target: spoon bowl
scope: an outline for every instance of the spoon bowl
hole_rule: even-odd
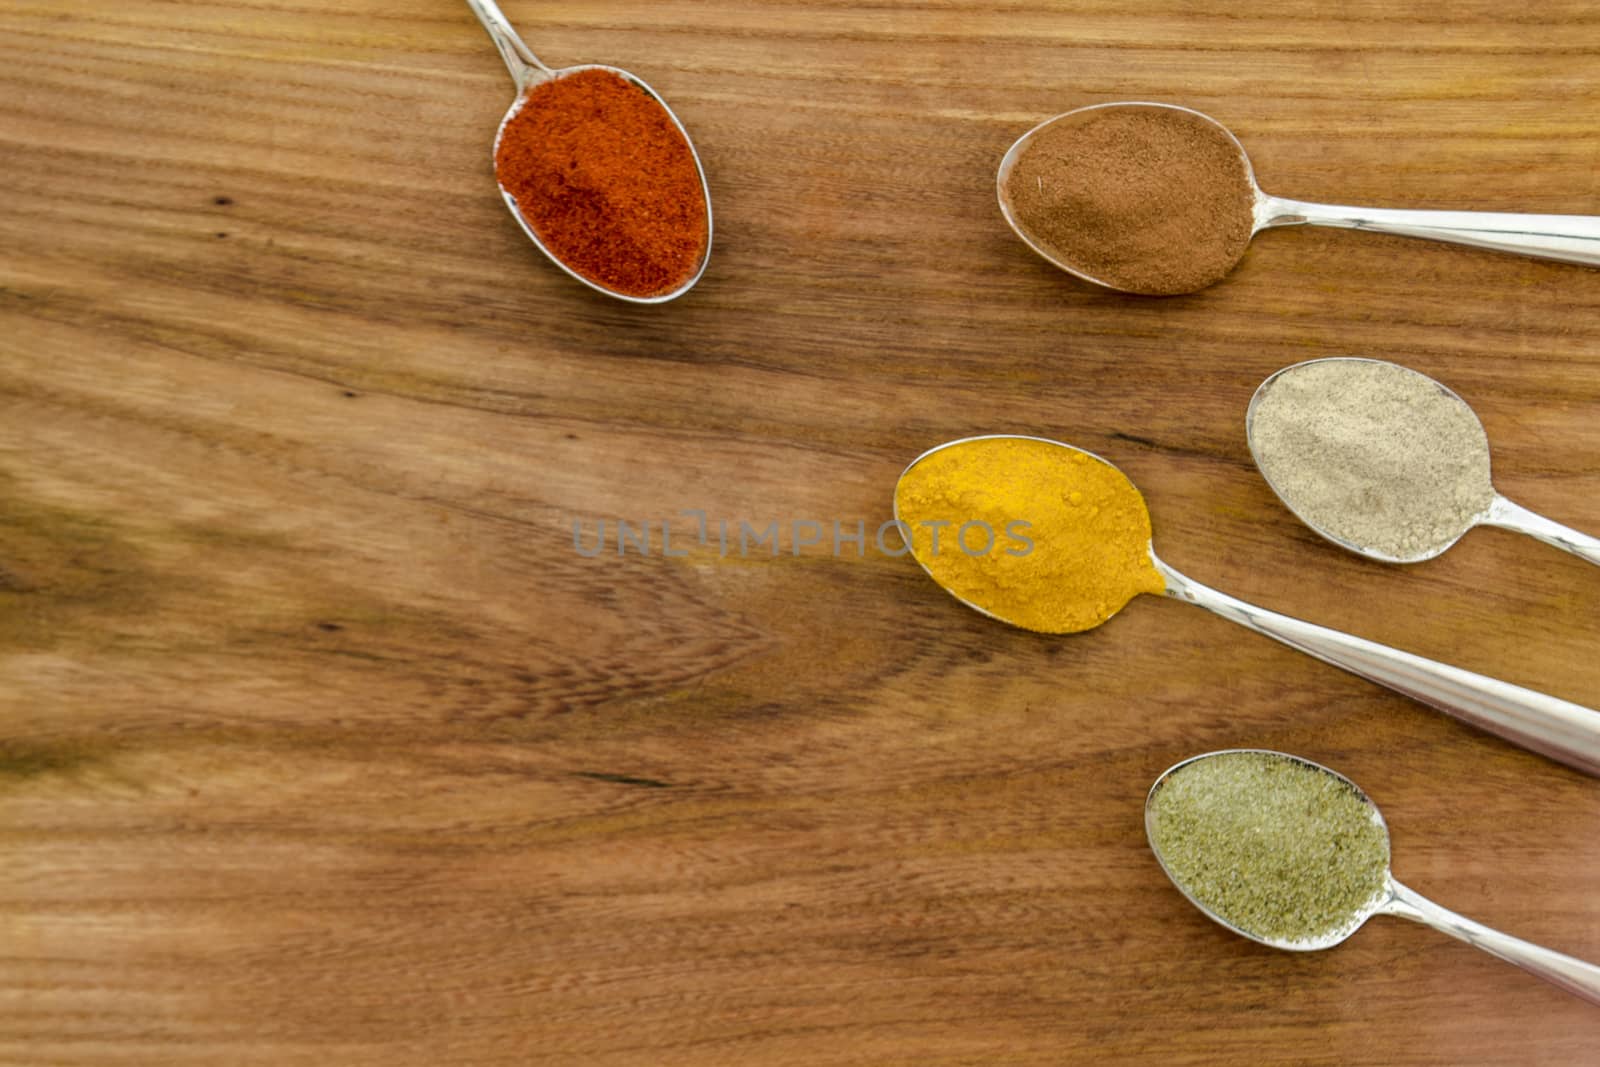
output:
[[[585,64],[556,69],[543,64],[515,31],[494,0],[467,0],[498,50],[516,86],[516,96],[499,125],[494,142],[496,157],[506,129],[530,102],[530,92],[543,84],[585,71],[598,70],[619,77],[649,96],[677,129],[693,160],[705,214],[705,244],[688,277],[669,291],[639,295],[616,290],[574,269],[552,250],[526,218],[512,193],[496,177],[501,195],[512,216],[535,246],[561,270],[590,288],[624,302],[646,305],[667,303],[689,291],[701,278],[709,261],[713,232],[710,193],[698,152],[678,116],[650,86],[631,72],[602,64]]]
[[[1024,153],[1048,130],[1118,109],[1154,109],[1202,120],[1210,131],[1237,148],[1248,186],[1249,238],[1274,227],[1310,225],[1359,230],[1440,241],[1600,267],[1600,216],[1371,208],[1308,202],[1270,195],[1260,187],[1243,145],[1225,126],[1201,112],[1176,105],[1144,101],[1121,101],[1092,105],[1062,113],[1029,129],[1010,146],[997,168],[997,194],[1002,215],[1020,239],[1051,264],[1086,281],[1112,290],[1150,295],[1170,295],[1202,289],[1233,268],[1244,253],[1243,246],[1219,264],[1221,272],[1187,288],[1159,289],[1128,288],[1105,279],[1051,247],[1019,217],[1010,187],[1012,175]],[[1181,190],[1183,185],[1175,181],[1171,188]]]
[[[996,193],[1001,214],[1014,233],[1037,254],[1058,268],[1083,280],[1112,290],[1147,295],[1174,295],[1165,290],[1157,291],[1123,287],[1103,277],[1093,269],[1079,263],[1033,230],[1023,218],[1012,192],[1012,176],[1020,160],[1046,133],[1117,112],[1128,113],[1143,111],[1155,114],[1172,113],[1196,120],[1236,151],[1250,194],[1239,206],[1240,211],[1250,216],[1246,221],[1251,237],[1263,227],[1262,204],[1265,199],[1256,182],[1252,166],[1244,147],[1228,129],[1202,112],[1177,105],[1145,101],[1128,101],[1091,105],[1063,113],[1038,124],[1016,140],[1002,157],[996,176]],[[1218,276],[1231,270],[1243,255],[1248,243],[1247,239],[1219,265]],[[1130,226],[1139,226],[1144,220],[1130,220]],[[1161,211],[1160,217],[1165,220],[1170,213]]]
[[[1100,626],[1139,593],[1155,593],[1194,605],[1592,775],[1600,776],[1600,711],[1254,606],[1185,576],[1155,555],[1143,499],[1115,466],[1095,454],[1047,438],[1017,435],[986,435],[947,442],[916,457],[901,474],[894,491],[894,516],[911,554],[934,581],[967,606],[1001,622],[1044,633],[1070,633]],[[969,553],[930,551],[917,540],[918,527],[959,529],[971,521],[1008,528],[1011,521],[1030,522],[1029,516],[984,512],[996,506],[971,496],[944,498],[937,491],[937,476],[949,465],[960,465],[963,483],[977,483],[991,497],[1020,476],[1004,465],[1013,461],[1019,445],[1032,464],[1026,477],[1066,480],[1074,464],[1102,464],[1124,483],[1141,522],[1109,532],[1123,541],[1111,579],[1078,580],[1082,567],[1101,573],[1094,560],[1081,563],[1048,541],[1048,530],[1029,529],[1030,549],[1004,561],[1005,587],[964,581],[979,569]],[[1047,612],[1036,611],[1039,601],[1052,608]],[[1070,484],[1055,496],[1070,495]]]
[[[1087,627],[1064,628],[1039,625],[1038,620],[1019,615],[992,601],[986,604],[952,589],[921,554],[912,551],[912,556],[928,575],[958,601],[983,615],[1011,625],[1040,632],[1069,633],[1099,625],[1117,613],[1139,592],[1161,591],[1165,584],[1146,589],[1134,583],[1116,590],[1104,601],[1105,611],[1094,612],[1095,620]],[[911,526],[902,516],[902,495],[900,488],[919,464],[952,451],[992,443],[1027,441],[1054,449],[1062,449],[1121,474],[1113,464],[1093,452],[1046,438],[1022,435],[980,435],[947,442],[926,451],[906,466],[899,479],[893,504],[893,516],[909,548],[913,548],[913,538],[904,534]],[[1148,542],[1143,551],[1152,566],[1158,565]]]
[[[1268,750],[1252,749],[1231,749],[1192,757],[1169,768],[1159,776],[1148,792],[1145,807],[1145,824],[1147,840],[1158,863],[1177,889],[1199,910],[1209,918],[1239,935],[1272,947],[1293,951],[1314,951],[1332,948],[1347,939],[1371,917],[1380,913],[1389,898],[1390,873],[1385,869],[1382,888],[1364,902],[1349,909],[1342,922],[1329,932],[1313,937],[1297,939],[1278,937],[1235,923],[1210,905],[1174,869],[1161,847],[1158,829],[1157,800],[1160,792],[1173,777],[1203,761],[1229,756],[1257,756],[1277,759],[1330,776],[1347,793],[1369,809],[1371,820],[1381,830],[1384,865],[1388,867],[1390,846],[1388,828],[1378,808],[1356,784],[1338,773],[1305,759]]]
[[[1177,763],[1159,776],[1146,796],[1145,813],[1146,838],[1158,863],[1173,885],[1208,918],[1243,937],[1276,948],[1294,951],[1317,951],[1332,948],[1349,938],[1374,915],[1393,915],[1424,924],[1475,946],[1592,1003],[1600,1004],[1600,967],[1497,931],[1442,907],[1396,881],[1391,871],[1388,827],[1376,805],[1355,783],[1326,767],[1300,757],[1265,749],[1232,749],[1203,754]],[[1171,780],[1209,760],[1286,761],[1297,770],[1328,776],[1343,796],[1352,797],[1367,808],[1382,837],[1382,882],[1366,901],[1349,907],[1328,932],[1302,939],[1276,938],[1242,926],[1223,916],[1170,864],[1160,845],[1158,799]],[[1304,867],[1285,874],[1296,882],[1333,877],[1331,862],[1323,868]],[[1271,882],[1276,872],[1262,873],[1275,900],[1294,899],[1295,885]],[[1204,817],[1214,820],[1219,833],[1237,829],[1210,811]],[[1330,851],[1340,848],[1340,841],[1330,838],[1324,847]],[[1317,832],[1309,821],[1303,832]]]
[[[1313,532],[1336,545],[1382,563],[1417,563],[1438,557],[1474,526],[1495,526],[1527,534],[1595,564],[1600,564],[1600,540],[1523,508],[1495,490],[1490,479],[1489,441],[1480,419],[1464,399],[1443,384],[1423,374],[1386,361],[1351,357],[1333,357],[1302,362],[1281,369],[1264,380],[1252,396],[1246,412],[1246,436],[1255,465],[1280,501]],[[1349,487],[1365,501],[1379,500],[1390,514],[1406,513],[1434,534],[1410,551],[1392,551],[1362,540],[1352,532],[1354,517],[1319,515],[1307,497],[1310,487],[1274,477],[1272,451],[1258,434],[1258,412],[1273,398],[1275,389],[1292,388],[1356,367],[1382,368],[1396,384],[1393,396],[1408,388],[1415,394],[1432,393],[1459,426],[1470,429],[1471,454],[1451,458],[1482,474],[1472,479],[1472,495],[1484,504],[1469,515],[1447,506],[1429,507],[1430,495],[1424,492],[1402,493],[1356,482]],[[1282,429],[1320,442],[1318,471],[1301,473],[1301,479],[1314,480],[1325,489],[1367,465],[1362,458],[1376,440],[1387,444],[1409,472],[1420,468],[1428,451],[1439,452],[1443,442],[1425,439],[1422,429],[1397,419],[1362,433],[1360,445],[1345,445],[1317,432],[1318,424],[1341,406],[1353,403],[1348,392],[1328,387],[1324,406]],[[1361,413],[1346,411],[1352,419]]]

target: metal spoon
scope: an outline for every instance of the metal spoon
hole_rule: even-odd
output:
[[[1587,216],[1373,208],[1312,203],[1269,195],[1257,184],[1246,150],[1226,127],[1200,112],[1170,104],[1132,101],[1092,105],[1055,116],[1023,134],[1003,156],[996,176],[1001,213],[1018,236],[1041,256],[1064,271],[1103,287],[1124,291],[1058,258],[1018,222],[1007,192],[1008,178],[1026,144],[1049,126],[1091,111],[1110,108],[1161,108],[1185,112],[1211,123],[1237,146],[1254,193],[1252,236],[1266,229],[1294,225],[1316,225],[1430,239],[1594,266],[1600,264],[1600,216]]]
[[[1240,749],[1208,753],[1180,762],[1160,775],[1147,796],[1145,815],[1147,838],[1159,864],[1176,887],[1207,917],[1238,934],[1271,947],[1297,951],[1320,951],[1342,943],[1372,916],[1385,913],[1425,924],[1515,965],[1591,1003],[1600,1004],[1600,967],[1497,931],[1451,911],[1427,899],[1395,880],[1388,866],[1389,841],[1387,827],[1377,806],[1352,782],[1328,768],[1302,758],[1268,750]],[[1237,927],[1196,898],[1187,886],[1171,870],[1156,843],[1153,806],[1158,793],[1171,776],[1198,761],[1244,753],[1261,754],[1291,760],[1337,779],[1369,806],[1373,821],[1382,827],[1385,863],[1384,886],[1367,904],[1350,914],[1348,924],[1328,936],[1308,941],[1285,941],[1265,937]]]
[[[1164,595],[1203,608],[1314,657],[1396,691],[1510,741],[1594,776],[1600,776],[1600,712],[1551,696],[1254,606],[1182,575],[1157,557],[1151,544],[1147,549],[1151,563],[1165,584]],[[900,513],[900,491],[919,462],[945,450],[978,446],[985,442],[1012,440],[1036,441],[1085,456],[1114,469],[1104,458],[1058,441],[1020,435],[990,435],[950,441],[918,456],[902,473],[896,485],[895,518],[903,535],[909,529]],[[995,606],[972,602],[952,592],[957,600],[990,617],[1018,626]],[[1140,591],[1130,588],[1119,602],[1109,605],[1109,614],[1114,614]],[[939,581],[923,559],[917,558],[924,570]]]
[[[637,296],[613,290],[575,271],[550,251],[520,212],[514,198],[502,185],[500,190],[508,208],[528,237],[556,265],[583,284],[617,299],[636,304],[661,304],[681,296],[695,285],[705,270],[711,250],[712,224],[710,194],[698,154],[683,125],[661,97],[641,79],[626,70],[598,64],[587,64],[558,69],[548,68],[535,56],[512,27],[494,0],[466,0],[497,47],[517,87],[517,96],[503,119],[496,136],[496,149],[507,124],[522,108],[531,89],[547,81],[588,69],[604,70],[628,80],[655,99],[683,136],[694,159],[705,201],[706,221],[706,244],[695,270],[680,286],[668,292],[650,296]]]
[[[1463,399],[1441,383],[1408,368],[1378,360],[1341,357],[1308,361],[1286,367],[1268,377],[1257,389],[1250,402],[1245,420],[1250,450],[1264,478],[1286,507],[1312,530],[1335,544],[1380,562],[1409,563],[1435,558],[1456,543],[1466,531],[1477,525],[1495,526],[1523,533],[1596,564],[1600,564],[1600,540],[1556,522],[1516,504],[1494,490],[1487,477],[1489,445],[1477,416]],[[1296,504],[1292,493],[1274,481],[1263,463],[1255,432],[1255,420],[1259,405],[1276,384],[1309,368],[1340,363],[1364,363],[1389,367],[1422,380],[1460,408],[1461,415],[1478,426],[1481,443],[1481,469],[1485,472],[1481,495],[1491,501],[1482,511],[1463,520],[1447,540],[1442,533],[1439,542],[1404,556],[1392,555],[1344,537],[1313,520]],[[1437,516],[1442,528],[1449,524],[1451,515]],[[1338,465],[1338,453],[1329,452],[1329,465]]]

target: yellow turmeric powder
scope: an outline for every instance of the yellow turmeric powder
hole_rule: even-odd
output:
[[[960,598],[1016,626],[1047,633],[1069,633],[1093,628],[1112,616],[1138,592],[1161,593],[1166,586],[1148,554],[1152,530],[1144,500],[1130,481],[1115,467],[1080,450],[1032,438],[983,436],[946,447],[923,457],[902,476],[896,490],[896,513],[911,537],[911,552],[938,583]]]

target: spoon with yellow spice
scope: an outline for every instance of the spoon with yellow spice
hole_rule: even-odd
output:
[[[969,607],[1018,627],[1054,635],[1077,632],[1100,626],[1139,593],[1161,594],[1193,604],[1589,774],[1600,776],[1600,712],[1543,694],[1250,605],[1182,575],[1154,555],[1148,510],[1137,488],[1115,466],[1093,454],[1056,441],[1024,436],[983,436],[949,442],[917,457],[902,474],[895,489],[895,516],[915,558],[935,581]]]

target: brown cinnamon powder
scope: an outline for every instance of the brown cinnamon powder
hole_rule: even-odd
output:
[[[1014,217],[1035,243],[1074,270],[1119,289],[1151,296],[1193,292],[1221,279],[1241,257],[1252,233],[1254,189],[1245,156],[1231,136],[1214,122],[1187,110],[1157,105],[1120,105],[1075,112],[1037,132],[1024,147],[1004,184]]]

